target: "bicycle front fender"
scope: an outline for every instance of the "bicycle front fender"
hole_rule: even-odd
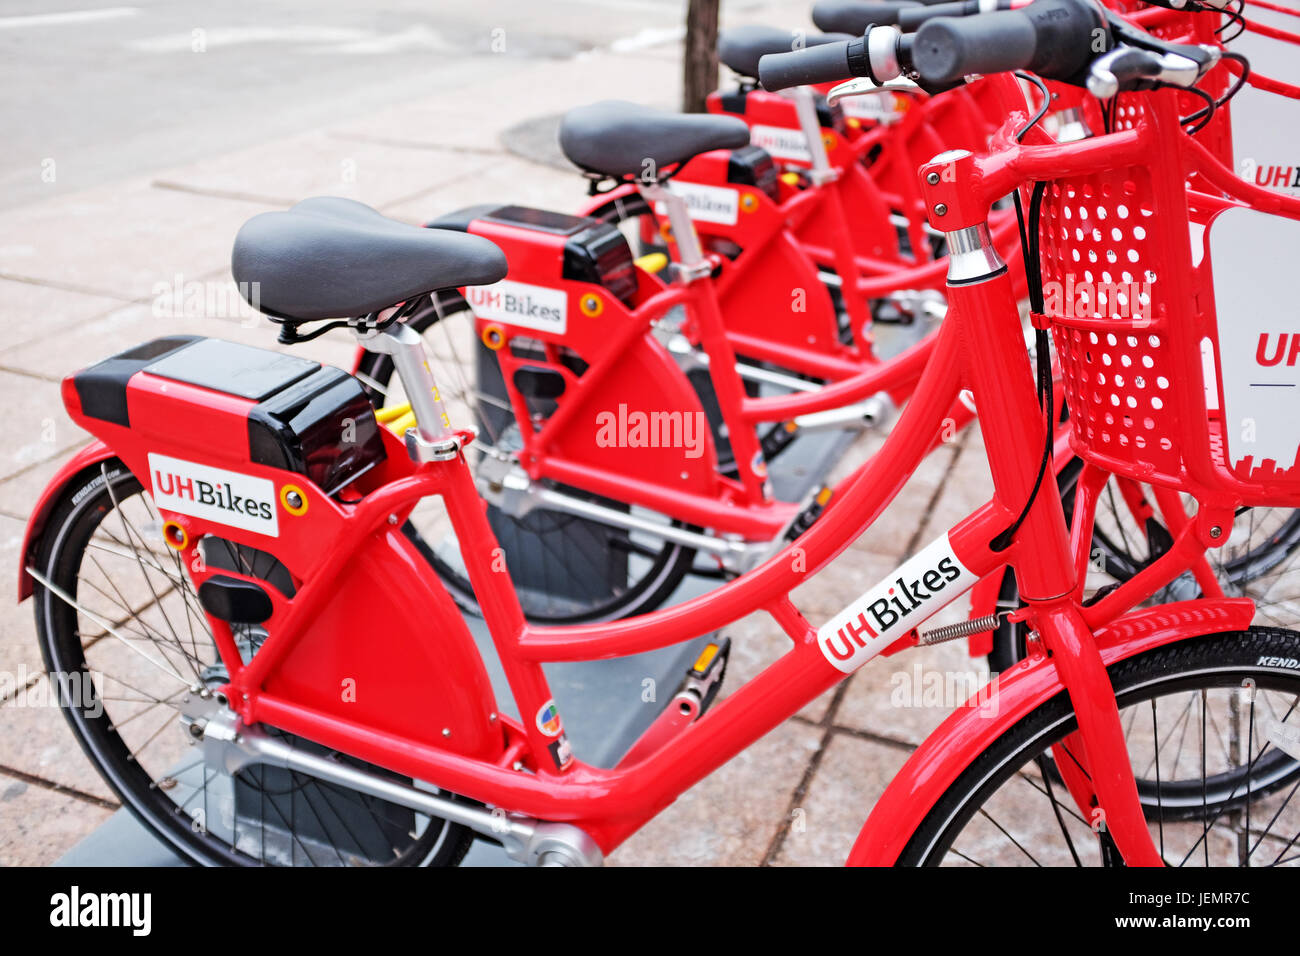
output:
[[[28,521],[20,554],[18,574],[18,601],[22,602],[32,595],[35,582],[27,570],[32,560],[51,512],[65,489],[77,476],[91,468],[117,456],[103,441],[96,439],[78,452],[62,466],[42,492]]]
[[[847,861],[848,865],[875,866],[895,865],[911,836],[961,773],[1019,720],[1063,689],[1053,663],[1045,655],[1021,661],[956,709],[941,726],[924,741],[891,782],[861,830]],[[1109,665],[1166,644],[1208,634],[1243,630],[1254,617],[1254,603],[1247,598],[1179,602],[1131,613],[1094,633],[1104,664]]]

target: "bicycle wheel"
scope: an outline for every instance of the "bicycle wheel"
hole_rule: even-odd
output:
[[[633,530],[519,501],[488,505],[487,512],[526,616],[534,622],[554,624],[609,620],[653,610],[669,597],[692,567],[695,550],[651,531]],[[477,475],[483,467],[509,468],[522,443],[518,424],[506,394],[498,363],[476,336],[473,313],[460,295],[443,292],[420,307],[406,323],[424,337],[431,368],[453,423],[476,423],[481,435],[466,457]],[[447,518],[434,503],[425,503],[412,514],[413,539],[462,609],[478,612],[473,590]],[[406,398],[389,356],[367,352],[357,373],[380,409],[404,405]],[[671,528],[687,528],[685,524],[625,503],[589,495],[577,489],[551,485],[564,493]],[[550,414],[544,404],[538,414]]]
[[[1150,779],[1163,800],[1147,818],[1155,842],[1167,865],[1300,866],[1300,772],[1282,747],[1294,748],[1300,729],[1300,633],[1272,628],[1252,628],[1243,632],[1205,636],[1154,649],[1111,666],[1109,671],[1128,736],[1128,751],[1136,777]],[[1064,690],[1013,724],[959,776],[927,814],[900,856],[900,863],[918,865],[1095,865],[1114,862],[1090,817],[1080,813],[1051,766],[1070,755],[1064,740],[1078,725]]]
[[[467,850],[474,835],[463,827],[284,769],[252,764],[232,776],[209,764],[184,731],[182,707],[197,695],[213,694],[228,678],[192,584],[178,554],[164,544],[161,522],[148,493],[122,463],[110,460],[74,479],[53,512],[39,546],[35,568],[53,587],[36,584],[33,600],[41,651],[67,720],[85,753],[132,813],[176,852],[192,862],[213,865],[456,865]],[[202,558],[212,566],[235,567],[291,594],[291,578],[271,555],[208,536],[200,543]],[[237,625],[232,630],[246,660],[255,655],[266,632]],[[409,784],[410,780],[335,753],[337,759]],[[297,737],[293,745],[327,755],[327,751]]]

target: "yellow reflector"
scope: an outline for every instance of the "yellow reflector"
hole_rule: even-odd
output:
[[[801,180],[798,173],[788,172],[781,175],[782,182],[789,186],[797,186]]]
[[[694,664],[693,669],[696,673],[704,673],[717,654],[720,647],[716,644],[710,642],[701,653]]]
[[[833,493],[831,487],[823,487],[815,498],[818,505],[823,506],[831,499]]]
[[[644,255],[635,260],[635,265],[646,272],[657,273],[663,270],[667,266],[669,261],[667,256],[662,253],[657,252]]]
[[[404,435],[408,429],[416,426],[417,421],[414,413],[408,410],[406,414],[387,424],[390,430],[399,435]]]
[[[382,408],[376,412],[376,419],[381,423],[386,424],[410,412],[411,408],[410,403],[406,403],[398,405]]]

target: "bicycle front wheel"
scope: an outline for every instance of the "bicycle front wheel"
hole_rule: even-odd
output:
[[[1280,629],[1253,628],[1239,633],[1204,636],[1151,650],[1110,666],[1135,777],[1152,782],[1154,806],[1147,808],[1148,827],[1163,858],[1169,866],[1300,866],[1300,771],[1288,753],[1300,736],[1300,633]],[[1013,724],[963,772],[928,813],[900,856],[899,863],[914,865],[1103,865],[1111,860],[1104,834],[1072,801],[1055,768],[1055,761],[1071,758],[1065,740],[1078,726],[1064,690]]]

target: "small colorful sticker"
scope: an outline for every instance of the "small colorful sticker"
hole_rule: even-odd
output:
[[[549,750],[557,768],[562,770],[573,760],[573,754],[566,734],[562,734],[558,739],[548,746]]]
[[[754,454],[751,465],[754,475],[762,480],[767,477],[767,466],[765,457],[761,449]]]
[[[536,720],[538,729],[545,735],[553,737],[561,734],[563,728],[559,713],[554,701],[550,700],[539,709]]]

